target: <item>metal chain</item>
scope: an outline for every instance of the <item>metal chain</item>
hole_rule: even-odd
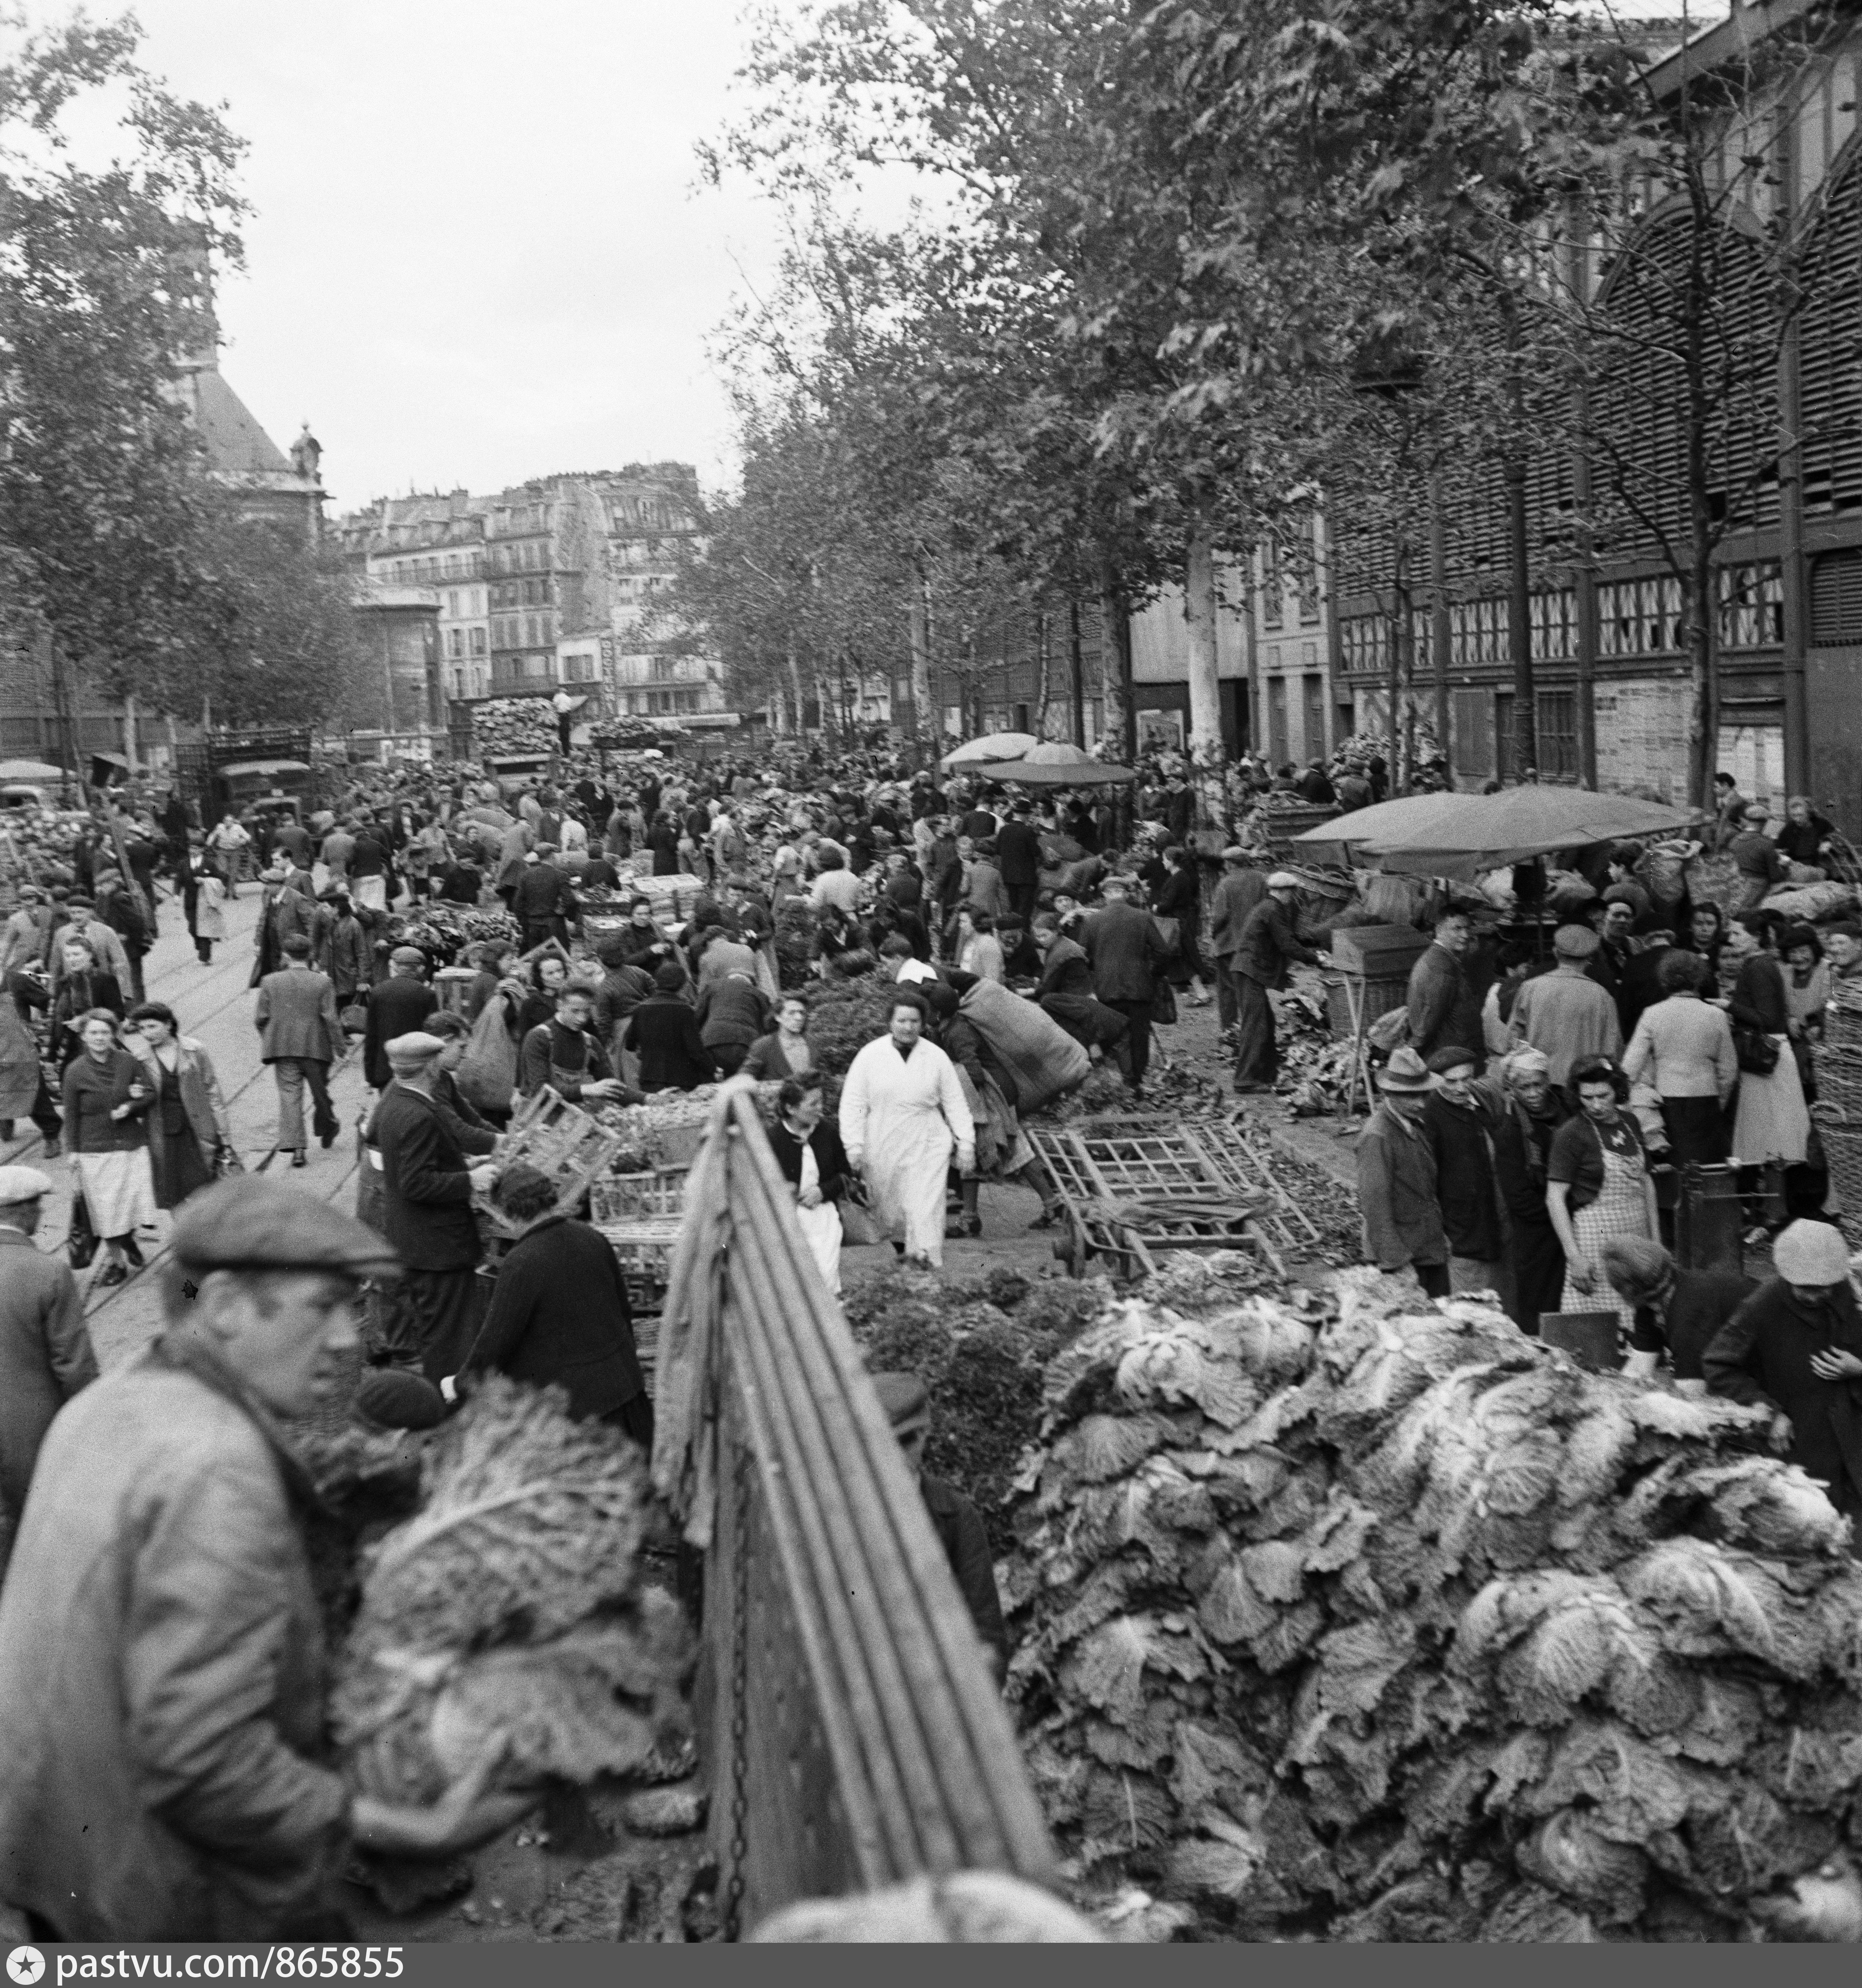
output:
[[[739,1939],[746,1861],[747,1781],[747,1627],[750,1460],[748,1439],[740,1439],[736,1446],[733,1550],[733,1618],[730,1767],[732,1777],[730,1865],[724,1901],[723,1932],[727,1941]]]

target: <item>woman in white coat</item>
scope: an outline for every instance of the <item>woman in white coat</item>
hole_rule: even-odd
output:
[[[855,1058],[844,1084],[839,1108],[840,1134],[849,1164],[866,1178],[875,1219],[903,1242],[906,1261],[927,1268],[942,1267],[946,1180],[954,1149],[960,1172],[972,1172],[975,1163],[975,1128],[955,1067],[942,1048],[923,1038],[925,1009],[919,998],[902,992],[892,1002],[888,1034],[866,1045]]]

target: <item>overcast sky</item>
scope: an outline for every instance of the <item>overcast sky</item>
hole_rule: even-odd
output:
[[[333,514],[411,487],[493,490],[533,475],[666,458],[694,462],[708,485],[730,473],[729,411],[706,348],[735,292],[767,280],[779,236],[777,215],[740,184],[721,193],[698,188],[694,148],[732,114],[731,79],[744,42],[732,0],[135,0],[146,65],[184,94],[225,104],[231,126],[249,140],[247,266],[219,298],[225,374],[276,441],[286,447],[306,417],[321,443]],[[1679,14],[1675,0],[1617,0],[1621,12]],[[62,17],[60,0],[28,0],[33,19]]]
[[[706,347],[745,270],[758,280],[773,259],[776,217],[743,191],[698,190],[693,145],[719,128],[740,51],[735,0],[135,0],[147,66],[185,94],[226,103],[229,123],[249,140],[247,269],[220,296],[225,374],[281,447],[307,416],[324,449],[323,473],[339,513],[381,494],[462,484],[483,492],[536,475],[665,458],[692,462],[714,483],[728,461],[728,412]],[[56,18],[63,7],[32,0],[36,18]]]

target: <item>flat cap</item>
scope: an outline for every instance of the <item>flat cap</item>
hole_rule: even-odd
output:
[[[404,945],[394,948],[389,956],[391,964],[395,965],[425,966],[426,956],[416,947]]]
[[[391,1061],[412,1062],[423,1060],[437,1054],[447,1047],[447,1040],[424,1030],[415,1030],[395,1037],[385,1044],[385,1053]]]
[[[1453,1069],[1476,1064],[1478,1060],[1474,1050],[1460,1046],[1449,1045],[1437,1050],[1427,1059],[1427,1068],[1432,1073],[1441,1075]]]
[[[240,1175],[204,1188],[185,1203],[172,1232],[172,1249],[177,1261],[195,1270],[237,1269],[330,1270],[360,1275],[389,1273],[399,1269],[399,1255],[381,1234],[313,1195],[257,1175]]]
[[[1588,926],[1568,925],[1559,928],[1554,935],[1553,951],[1559,958],[1574,960],[1592,958],[1600,950],[1600,941],[1597,934]]]
[[[1232,862],[1246,862],[1248,859],[1248,850],[1241,845],[1230,845],[1221,852],[1223,860]]]
[[[404,1369],[383,1367],[365,1373],[357,1390],[354,1408],[357,1417],[383,1428],[419,1430],[436,1427],[445,1417],[445,1403],[438,1389],[421,1375]]]
[[[872,1375],[875,1391],[894,1431],[903,1432],[929,1418],[929,1393],[924,1381],[915,1373],[889,1371]]]
[[[1772,1249],[1773,1266],[1779,1276],[1787,1283],[1806,1286],[1837,1285],[1847,1280],[1850,1273],[1849,1250],[1841,1232],[1826,1222],[1801,1219],[1791,1223],[1776,1239]]]
[[[15,1165],[0,1166],[0,1205],[12,1205],[36,1200],[52,1191],[52,1183],[46,1175],[32,1168]]]
[[[1267,888],[1270,890],[1282,888],[1299,888],[1302,880],[1293,872],[1278,871],[1271,874],[1267,879]]]

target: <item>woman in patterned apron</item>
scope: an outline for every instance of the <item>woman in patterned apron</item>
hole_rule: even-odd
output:
[[[1601,1252],[1605,1241],[1620,1236],[1659,1240],[1655,1195],[1640,1127],[1622,1107],[1627,1083],[1619,1065],[1609,1057],[1593,1057],[1581,1060],[1573,1070],[1569,1089],[1579,1110],[1553,1137],[1547,1162],[1547,1208],[1566,1254],[1566,1272],[1561,1304],[1566,1311],[1615,1310],[1625,1336],[1633,1324],[1633,1307],[1620,1302],[1602,1271]]]

